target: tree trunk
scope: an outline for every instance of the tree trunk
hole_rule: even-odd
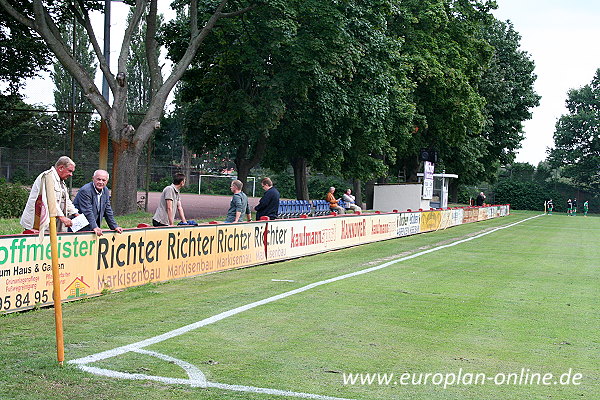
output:
[[[404,170],[405,168],[406,182],[418,182],[418,178],[417,174],[419,171],[420,163],[417,157],[411,157],[403,159]]]
[[[374,186],[376,181],[375,180],[371,180],[366,183],[366,209],[370,209],[369,210],[373,209],[374,195]]]
[[[118,142],[113,140],[113,166],[111,180],[112,184],[111,189],[111,202],[113,210],[116,215],[126,215],[137,211],[137,184],[138,162],[141,153],[134,144],[125,140]]]
[[[181,160],[182,172],[185,176],[186,181],[186,185],[190,183],[191,183],[191,152],[184,144],[182,147],[182,155]]]
[[[251,168],[247,162],[241,162],[239,163],[240,164],[236,163],[237,177],[237,179],[241,181],[243,184],[243,191],[249,196],[251,195],[252,191],[247,183],[248,178]]]
[[[257,139],[256,143],[253,149],[248,142],[248,140],[241,142],[237,150],[235,160],[234,160],[236,167],[238,179],[244,184],[244,191],[247,195],[251,195],[252,191],[247,183],[247,180],[250,173],[250,170],[260,163],[264,157],[266,151],[266,147],[268,135],[268,131],[261,132]]]
[[[355,203],[362,208],[365,208],[363,207],[362,198],[362,184],[361,180],[353,178],[353,190],[355,198]]]
[[[308,186],[307,179],[307,163],[305,158],[294,158],[291,162],[294,172],[295,186],[296,192],[296,196],[298,200],[309,200]],[[325,194],[326,189],[324,189]]]

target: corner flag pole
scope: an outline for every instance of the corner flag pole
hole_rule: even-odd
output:
[[[50,173],[45,176],[45,185],[50,221],[49,225],[52,261],[53,295],[55,322],[57,353],[58,364],[62,367],[64,360],[64,348],[63,329],[60,278],[58,259],[57,233],[56,220],[57,213],[54,186],[55,185],[53,176]]]

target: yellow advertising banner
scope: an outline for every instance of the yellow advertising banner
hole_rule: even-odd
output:
[[[441,215],[441,219],[440,222],[439,229],[446,229],[452,226],[452,211],[450,210],[444,210],[440,211]]]
[[[217,248],[217,240],[216,227],[213,225],[203,225],[203,226],[180,228],[166,228],[158,230],[147,230],[147,237],[149,241],[157,242],[163,238],[166,240],[166,245],[161,255],[162,265],[166,265],[165,276],[166,280],[174,279],[193,276],[205,273],[215,272],[221,270],[217,266],[216,260]]]
[[[439,229],[441,224],[442,212],[440,211],[426,211],[421,213],[421,232],[425,232],[432,231]]]
[[[243,223],[239,224],[224,224],[216,225],[215,244],[214,253],[216,270],[222,270],[247,266],[258,264],[255,257],[255,238],[252,236],[256,233],[252,224]]]
[[[289,259],[372,242],[406,236],[502,215],[509,215],[509,205],[481,208],[418,212],[349,215],[333,217],[304,218],[246,223],[139,229],[126,230],[121,234],[107,232],[98,238],[93,232],[58,234],[59,266],[63,301],[97,295],[106,290],[119,290],[152,282],[166,281],[229,269],[244,267]],[[0,312],[11,312],[52,304],[53,287],[52,283],[50,243],[47,235],[41,244],[37,235],[0,236]]]
[[[37,235],[7,236],[0,238],[0,311],[15,311],[32,308],[37,305],[47,305],[52,303],[53,286],[52,281],[52,267],[50,243],[49,239],[46,235],[44,242],[40,243]],[[93,263],[95,250],[97,246],[96,239],[90,236],[58,235],[59,268],[62,292],[61,299],[69,299],[87,296],[90,291],[94,275],[90,268],[85,268]]]

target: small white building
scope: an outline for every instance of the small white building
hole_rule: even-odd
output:
[[[379,184],[374,185],[373,204],[373,209],[381,212],[404,211],[409,209],[414,211],[420,209],[427,210],[431,208],[447,208],[448,204],[448,192],[449,180],[452,178],[458,178],[458,175],[442,173],[440,174],[433,174],[433,193],[430,199],[423,198],[423,182],[413,183]],[[423,178],[424,173],[419,173],[417,177]]]

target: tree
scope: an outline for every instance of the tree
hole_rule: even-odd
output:
[[[556,125],[554,136],[554,148],[550,150],[548,159],[553,167],[557,168],[562,166],[562,175],[571,179],[577,184],[596,192],[600,191],[600,128],[600,68],[595,74],[590,84],[584,86],[578,89],[571,89],[567,95],[566,106],[569,114],[561,116]]]
[[[308,199],[308,169],[333,175],[341,172],[344,155],[350,148],[351,142],[350,137],[356,125],[356,115],[349,83],[353,80],[359,62],[369,55],[351,29],[354,24],[359,24],[364,14],[352,12],[359,10],[361,2],[343,2],[299,1],[294,3],[294,12],[289,22],[291,30],[290,40],[278,55],[275,62],[285,83],[282,97],[287,111],[273,134],[266,164],[275,169],[284,168],[291,164],[294,174],[297,199]],[[365,7],[360,10],[364,12],[370,10]],[[382,141],[373,140],[378,146]],[[365,102],[372,100],[368,97]]]
[[[490,12],[496,7],[495,1],[481,0],[470,1],[454,0],[407,0],[399,3],[400,13],[389,24],[397,37],[406,40],[400,51],[412,68],[411,78],[416,86],[413,92],[413,102],[415,107],[414,130],[410,139],[393,144],[398,150],[395,168],[410,181],[414,181],[419,167],[418,153],[420,148],[432,148],[438,151],[439,159],[436,169],[457,173],[461,183],[471,183],[493,178],[500,164],[512,161],[522,138],[522,122],[530,117],[530,108],[538,104],[539,98],[533,90],[533,64],[526,53],[519,50],[519,37],[510,24],[497,21]]]
[[[266,4],[241,18],[224,21],[205,42],[202,53],[197,56],[191,69],[182,78],[183,84],[177,100],[178,110],[185,118],[184,128],[186,143],[198,153],[212,152],[225,149],[229,158],[234,160],[238,178],[245,184],[251,169],[261,161],[265,153],[270,133],[280,120],[284,109],[278,88],[282,83],[277,84],[273,55],[282,38],[280,17],[273,7]],[[172,26],[168,32],[180,32]],[[177,45],[171,47],[176,53]],[[177,41],[176,35],[170,40]],[[222,43],[230,43],[227,47]]]
[[[532,165],[528,163],[523,163],[515,162],[515,163],[505,166],[507,177],[513,180],[525,182],[530,182],[534,180],[536,168]]]
[[[52,79],[56,88],[54,92],[54,100],[56,111],[69,111],[69,114],[59,113],[63,134],[69,138],[72,121],[73,123],[74,141],[84,148],[91,148],[98,143],[97,137],[92,136],[91,123],[93,107],[90,103],[86,101],[82,90],[69,73],[64,69],[60,63],[55,63],[53,67]],[[68,20],[61,28],[62,40],[71,48],[74,59],[91,75],[95,74],[96,66],[93,54],[90,50],[90,44],[82,27]]]
[[[126,29],[119,54],[116,74],[112,72],[103,55],[89,17],[89,11],[100,6],[94,0],[67,0],[60,2],[37,0],[0,0],[0,5],[21,24],[39,34],[49,49],[82,87],[85,95],[107,124],[114,150],[112,188],[113,208],[118,215],[136,211],[138,160],[145,144],[159,124],[167,98],[190,64],[203,41],[220,19],[240,15],[255,6],[239,2],[223,0],[214,3],[199,3],[193,0],[186,7],[190,15],[189,34],[184,44],[185,52],[175,63],[169,76],[161,86],[161,69],[157,57],[159,44],[157,40],[157,0],[131,0],[127,3],[133,6],[133,16]],[[147,61],[151,76],[150,101],[146,112],[138,127],[134,129],[129,120],[127,98],[128,88],[127,63],[133,34],[137,29],[144,14],[147,24],[145,45]],[[75,17],[78,23],[84,26],[99,63],[100,69],[109,86],[113,99],[112,105],[104,98],[94,82],[94,76],[89,74],[72,56],[68,47],[62,39],[58,28],[62,18],[68,15]]]
[[[409,140],[412,132],[414,109],[410,95],[415,86],[408,78],[410,68],[401,55],[403,41],[392,36],[388,27],[389,20],[397,17],[398,9],[394,6],[395,2],[383,0],[375,4],[371,1],[357,1],[346,4],[345,15],[349,16],[346,31],[353,41],[359,45],[360,55],[353,64],[351,76],[343,84],[344,90],[348,93],[349,103],[349,114],[337,129],[349,146],[344,149],[340,175],[353,182],[353,189],[358,203],[362,203],[362,181],[373,181],[388,174],[389,160],[395,160],[397,150],[391,143],[402,144]]]
[[[395,167],[400,175],[405,175],[408,181],[415,181],[419,165],[418,155],[421,148],[435,148],[446,166],[471,159],[480,151],[481,145],[471,138],[479,135],[484,123],[483,107],[486,102],[477,91],[476,85],[491,55],[491,47],[475,34],[486,19],[491,17],[488,10],[493,6],[486,1],[430,0],[408,0],[400,3],[398,16],[390,21],[391,31],[400,39],[405,40],[400,52],[412,68],[411,79],[415,85],[412,95],[415,111],[412,136],[408,142],[403,135],[400,142],[395,142],[394,146],[398,149]],[[479,168],[476,164],[470,168]]]
[[[490,25],[486,26],[482,29],[482,35],[489,44],[493,46],[493,52],[489,67],[485,71],[478,86],[479,92],[486,100],[485,110],[486,123],[483,129],[482,136],[485,141],[485,151],[477,160],[483,167],[483,173],[472,178],[478,180],[491,180],[496,173],[499,165],[513,163],[516,149],[520,148],[523,138],[523,127],[522,122],[531,118],[531,108],[538,106],[540,97],[534,90],[534,83],[537,77],[533,72],[535,66],[528,53],[520,50],[520,36],[514,29],[512,23],[492,20]]]
[[[266,164],[278,169],[286,167],[289,162],[294,167],[298,198],[307,198],[306,170],[312,165],[314,170],[339,173],[342,168],[343,152],[354,140],[357,163],[344,171],[349,174],[360,169],[364,175],[366,166],[386,167],[368,155],[374,148],[379,153],[390,151],[384,127],[389,126],[388,115],[399,111],[389,94],[407,82],[396,82],[397,72],[389,65],[383,65],[383,61],[369,61],[376,54],[390,63],[395,54],[394,43],[385,38],[385,14],[391,8],[388,1],[382,1],[378,8],[371,2],[334,3],[315,1],[269,2],[241,19],[228,21],[205,42],[206,51],[197,57],[193,69],[184,76],[180,107],[186,110],[186,138],[198,152],[229,147],[242,182],[267,151]],[[177,33],[182,31],[174,26],[168,31]],[[221,43],[231,43],[226,48]],[[363,39],[370,41],[367,47]]]

